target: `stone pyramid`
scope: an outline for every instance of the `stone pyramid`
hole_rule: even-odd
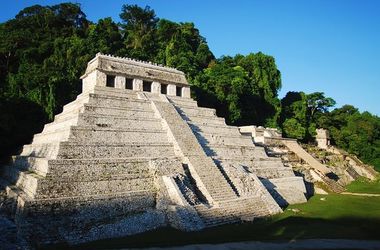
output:
[[[281,212],[280,200],[287,200],[291,203],[305,201],[305,187],[301,177],[295,177],[291,169],[284,167],[277,158],[269,158],[263,148],[254,145],[251,138],[240,134],[238,128],[226,125],[224,119],[216,116],[213,109],[198,107],[196,101],[190,98],[190,88],[183,73],[175,69],[130,59],[98,54],[88,64],[83,80],[83,92],[72,102],[64,106],[63,112],[57,115],[52,123],[46,124],[42,132],[35,135],[31,144],[24,146],[21,154],[13,157],[13,163],[3,169],[2,182],[6,187],[8,199],[13,201],[14,218],[20,235],[38,246],[60,243],[73,244],[106,238],[121,237],[169,225],[176,228],[187,231],[241,221],[247,221]]]

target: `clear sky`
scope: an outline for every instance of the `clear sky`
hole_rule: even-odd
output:
[[[89,20],[96,21],[100,18],[111,17],[118,22],[122,4],[137,4],[143,7],[147,5],[154,9],[158,17],[180,22],[193,22],[207,41],[212,52],[218,57],[225,55],[246,54],[259,51],[274,56],[278,67],[282,74],[282,82],[283,86],[280,92],[281,98],[289,91],[303,91],[307,93],[318,91],[325,92],[326,96],[334,98],[337,102],[337,107],[346,104],[352,104],[362,111],[366,110],[380,116],[380,0],[339,0],[299,1],[295,0],[283,1],[266,0],[258,1],[248,0],[244,1],[204,0],[179,1],[161,0],[142,1],[100,0],[78,0],[73,2],[80,3]],[[52,0],[1,0],[0,23],[12,18],[23,8],[35,4],[50,5],[66,1]]]

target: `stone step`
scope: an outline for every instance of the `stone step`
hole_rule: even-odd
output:
[[[138,99],[137,92],[129,89],[122,89],[110,87],[95,86],[95,87],[92,93],[97,94],[106,94],[112,96],[119,97],[123,97],[131,99]]]
[[[236,157],[245,157],[252,158],[257,157],[257,154],[254,146],[246,147],[248,146],[234,146],[230,145],[226,146],[220,145],[214,145],[210,147],[206,146],[208,145],[203,145],[203,148],[208,156],[223,156],[231,158]]]
[[[134,190],[136,191],[113,192],[105,194],[91,195],[86,195],[82,194],[78,196],[42,199],[36,199],[30,202],[30,206],[24,207],[25,211],[23,212],[32,214],[36,216],[49,214],[49,215],[52,220],[56,216],[83,216],[87,218],[90,216],[93,218],[102,217],[105,215],[110,218],[119,215],[125,215],[131,212],[138,212],[147,208],[155,208],[155,192],[151,190]]]
[[[14,166],[5,166],[2,178],[3,177],[20,189],[31,198],[36,199],[47,199],[78,196],[100,195],[140,190],[152,191],[154,188],[154,179],[152,175],[146,175],[147,177],[140,176],[136,178],[115,179],[107,180],[93,180],[85,181],[80,178],[67,180],[66,182],[59,179],[54,180],[54,179],[45,178],[33,172],[27,171],[20,171],[20,169]]]
[[[54,122],[56,123],[64,121],[70,119],[75,119],[73,118],[78,117],[78,115],[84,111],[84,105],[79,106],[81,107],[76,107],[76,108],[69,111],[60,113],[54,116]]]
[[[150,102],[144,100],[140,100],[135,98],[132,99],[123,97],[114,96],[107,94],[89,94],[90,98],[88,104],[90,104],[96,106],[101,106],[118,107],[135,109],[150,110],[152,109]]]
[[[186,97],[174,96],[167,96],[168,99],[174,101],[174,102],[178,101],[182,101],[186,102],[186,101],[190,102],[195,101],[194,99]]]
[[[208,227],[223,224],[237,222],[241,220],[251,220],[257,217],[260,217],[268,214],[268,210],[259,197],[250,197],[249,199],[245,198],[241,198],[228,200],[219,202],[219,207],[207,207],[203,205],[198,205],[194,206],[199,215],[203,220],[207,228]]]
[[[225,120],[224,118],[216,117],[217,116],[213,117],[197,116],[190,116],[192,117],[186,116],[187,117],[183,116],[181,117],[186,121],[193,123],[191,124],[206,125],[227,125],[225,124]]]
[[[149,165],[150,158],[135,158],[113,159],[71,159],[49,160],[45,158],[17,156],[13,156],[13,165],[19,169],[25,171],[31,171],[49,179],[68,180],[75,180],[79,178],[84,181],[95,180],[122,179],[130,178],[131,179],[141,177],[147,177],[151,175]],[[173,160],[177,160],[177,158],[168,158]]]
[[[219,202],[228,200],[236,198],[238,196],[229,195],[225,195],[224,193],[221,193],[217,194],[210,194],[214,201]]]
[[[21,170],[35,172],[40,175],[42,176],[46,176],[49,167],[48,166],[48,159],[44,158],[37,157],[19,156],[13,156],[12,159],[12,165],[13,165]]]
[[[251,158],[245,157],[229,157],[231,158],[216,156],[212,157],[216,162],[220,163],[233,164],[237,165],[248,166],[251,168],[255,168],[260,167],[258,168],[265,167],[276,167],[280,168],[284,167],[284,166],[281,159],[272,157],[259,158],[249,157]]]
[[[117,143],[121,143],[125,142],[130,143],[140,142],[149,143],[164,143],[168,142],[167,135],[166,131],[160,130],[156,130],[120,128],[114,128],[91,126],[76,126],[72,127],[70,135],[69,140],[75,142],[94,142],[105,143],[110,142]]]
[[[195,132],[195,136],[196,136],[201,145],[206,145],[210,147],[217,146],[222,145],[220,146],[225,146],[229,145],[234,146],[241,146],[250,147],[254,146],[254,145],[251,139],[242,136],[236,135],[238,136],[230,135],[226,135],[207,133],[203,133]]]
[[[290,177],[295,175],[292,169],[284,166],[281,161],[276,160],[272,161],[271,159],[267,160],[242,161],[227,159],[229,160],[221,159],[215,159],[216,163],[224,167],[234,166],[236,167],[240,166],[244,167],[249,171],[254,172],[257,176],[265,178],[275,178]]]
[[[32,142],[33,144],[48,143],[53,142],[66,141],[69,137],[71,132],[70,128],[72,128],[69,126],[67,126],[65,127],[50,131],[37,134],[34,135]]]
[[[54,121],[45,125],[43,130],[42,133],[52,132],[69,126],[77,125],[79,116],[72,116],[70,117],[65,118],[67,119],[62,119],[59,121]]]
[[[0,179],[0,184],[5,187],[5,189],[7,197],[9,197],[16,200],[17,198],[17,204],[21,199],[21,201],[26,202],[32,200],[23,190],[14,185],[14,183],[9,182],[9,180],[1,178]],[[17,212],[16,211],[12,211],[13,214]]]
[[[259,177],[266,178],[277,178],[290,177],[294,177],[294,173],[292,169],[283,167],[284,168],[277,168],[268,167],[264,168],[255,168],[251,170]]]
[[[30,144],[24,145],[23,148],[22,153],[19,155],[24,156],[32,156],[44,158],[50,158],[48,159],[54,158],[57,156],[59,147],[59,143],[58,142],[54,142],[52,143],[46,143]]]
[[[100,158],[116,158],[139,157],[149,157],[153,158],[162,157],[174,157],[174,149],[173,144],[169,143],[122,143],[120,144],[108,143],[103,144],[99,143],[83,143],[61,142],[60,149],[56,159],[67,159]]]
[[[3,173],[2,177],[9,181],[12,184],[23,191],[28,197],[33,198],[35,196],[38,184],[40,183],[43,178],[43,177],[39,175],[34,172],[26,171],[20,171],[20,169],[15,166],[8,165],[3,167]]]
[[[225,125],[226,124],[221,125],[215,124],[207,124],[207,125],[195,123],[193,122],[188,122],[189,125],[194,132],[209,133],[224,135],[230,135],[237,136],[241,136],[241,135],[237,127]]]
[[[180,106],[182,107],[177,106],[177,108],[176,108],[180,115],[185,116],[187,116],[191,118],[193,116],[197,116],[212,117],[216,117],[216,113],[215,109],[204,108],[187,106]]]
[[[172,97],[168,97],[169,101],[177,106],[182,107],[180,106],[185,106],[198,107],[197,102],[194,100],[190,98],[173,99]]]
[[[81,113],[90,114],[106,115],[110,115],[122,117],[137,118],[135,119],[142,118],[154,118],[154,114],[153,110],[148,110],[150,111],[139,109],[124,108],[118,107],[96,106],[85,104]]]
[[[116,128],[120,128],[125,127],[123,128],[138,129],[148,129],[157,130],[162,129],[162,125],[160,120],[155,118],[147,118],[143,117],[136,119],[137,118],[122,117],[105,115],[89,114],[80,114],[78,122],[78,126],[83,126],[95,125],[101,127]]]
[[[54,181],[47,179],[39,181],[35,196],[36,199],[46,199],[59,198],[77,196],[83,196],[100,195],[133,191],[140,190],[152,191],[154,188],[154,180],[153,176],[148,178],[126,179],[99,180],[83,181],[78,181],[72,180],[67,182],[61,181]]]
[[[72,110],[77,109],[85,103],[87,103],[89,101],[90,97],[88,93],[84,95],[83,94],[78,96],[75,100],[63,106],[63,111],[61,112],[68,112]]]

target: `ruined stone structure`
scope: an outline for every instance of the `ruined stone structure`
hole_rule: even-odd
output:
[[[6,187],[8,199],[14,201],[14,217],[19,234],[31,242],[42,245],[58,243],[74,244],[98,239],[125,236],[169,225],[182,230],[197,230],[226,223],[251,220],[281,212],[280,204],[292,203],[305,201],[305,188],[302,178],[294,176],[292,169],[284,166],[280,159],[268,157],[263,147],[254,146],[251,137],[240,134],[238,128],[226,125],[224,119],[216,116],[214,109],[198,107],[196,101],[190,98],[190,88],[183,73],[174,69],[130,59],[98,54],[88,65],[83,79],[83,92],[72,102],[64,106],[62,113],[56,115],[52,123],[46,124],[42,132],[35,135],[31,144],[24,146],[20,155],[13,157],[13,161],[2,174],[2,184]]]
[[[317,147],[310,145],[304,145],[305,149],[298,143],[296,139],[287,138],[283,138],[281,134],[277,129],[252,126],[239,127],[240,132],[251,136],[256,144],[262,145],[266,148],[267,152],[270,156],[281,158],[284,164],[295,171],[304,176],[304,180],[308,183],[323,183],[323,186],[328,188],[328,190],[321,190],[318,185],[314,186],[312,190],[308,190],[310,196],[317,192],[326,193],[326,191],[339,193],[345,190],[344,186],[356,179],[363,177],[373,180],[377,178],[377,173],[373,167],[365,165],[358,158],[330,145],[328,130],[322,129],[317,129],[317,134],[316,138],[318,143]]]
[[[316,133],[317,133],[316,137],[316,141],[319,148],[323,149],[327,149],[330,144],[330,138],[328,130],[324,129],[316,129]]]

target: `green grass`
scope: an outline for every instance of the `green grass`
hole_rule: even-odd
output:
[[[229,242],[250,241],[281,241],[285,240],[323,238],[338,239],[363,239],[380,240],[380,197],[370,197],[346,195],[331,194],[327,195],[317,195],[313,197],[305,204],[293,205],[285,209],[284,213],[266,219],[256,220],[256,222],[221,226],[196,232],[185,233],[171,228],[164,228],[128,237],[116,239],[98,241],[81,245],[77,248],[86,249],[96,249],[117,248],[134,247],[169,246],[210,243],[212,244]]]
[[[347,186],[347,190],[348,192],[367,193],[376,194],[380,194],[380,179],[378,179],[374,181],[369,181],[366,179],[363,178],[356,180],[351,183]]]

